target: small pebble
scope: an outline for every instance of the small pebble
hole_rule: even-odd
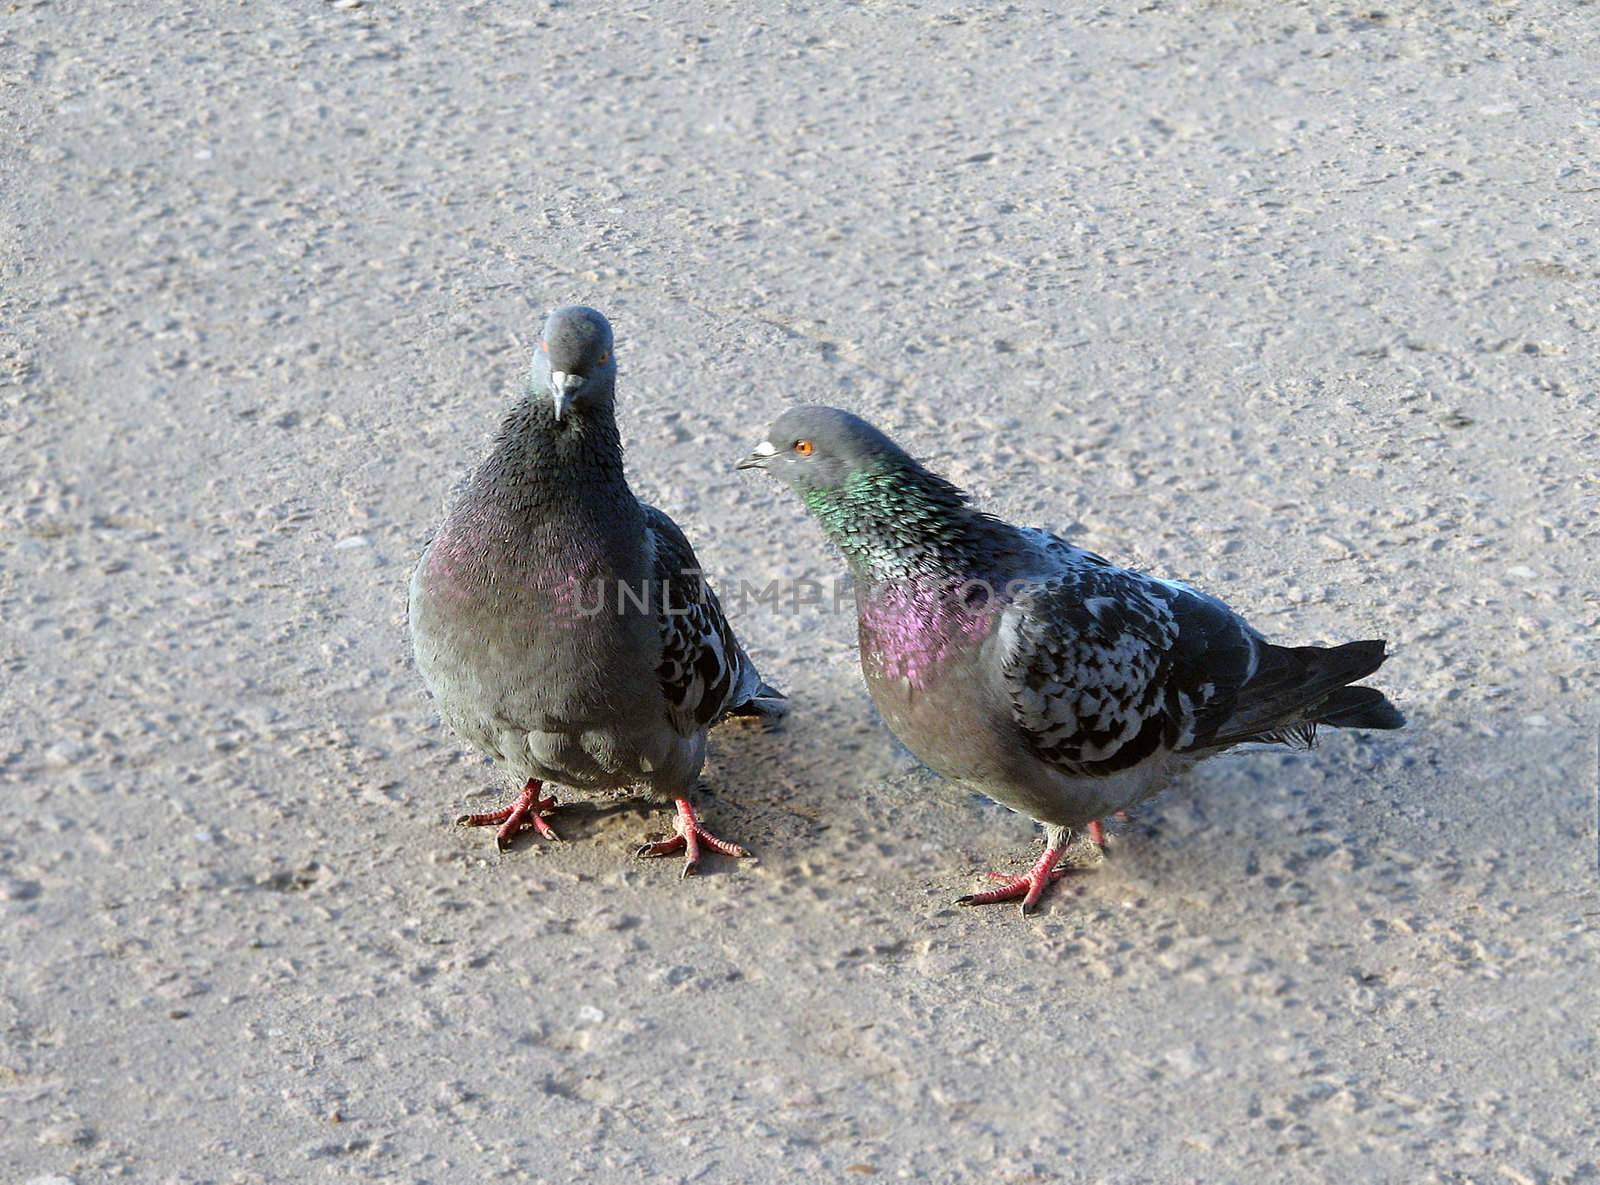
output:
[[[47,1125],[38,1132],[37,1142],[43,1145],[62,1147],[85,1147],[95,1143],[95,1133],[90,1129],[81,1125],[69,1123]]]
[[[38,881],[15,878],[6,878],[0,881],[0,900],[17,901],[17,902],[31,900],[39,896],[42,887]]]

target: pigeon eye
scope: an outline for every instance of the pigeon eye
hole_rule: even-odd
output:
[[[608,364],[610,357],[609,350],[601,353],[597,360],[597,365],[602,367]]]
[[[803,439],[795,442],[792,450],[801,456],[810,456],[814,451],[814,445],[812,441]]]

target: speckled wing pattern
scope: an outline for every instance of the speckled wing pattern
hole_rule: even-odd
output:
[[[1259,636],[1223,603],[1184,586],[1120,568],[1045,535],[1053,545],[1039,548],[1056,568],[1017,592],[1002,621],[1003,682],[1011,702],[1013,719],[1034,752],[1045,762],[1073,776],[1105,776],[1134,766],[1158,753],[1202,749],[1232,712],[1239,691],[1255,672]]]
[[[758,673],[739,645],[685,535],[667,515],[652,506],[643,504],[646,537],[654,556],[653,576],[662,595],[653,598],[662,641],[662,655],[656,671],[674,728],[685,737],[712,724],[724,714],[749,700],[761,685]]]

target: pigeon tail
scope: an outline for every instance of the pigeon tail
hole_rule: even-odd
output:
[[[764,681],[760,681],[759,685],[749,698],[729,708],[723,713],[722,718],[748,718],[752,717],[773,720],[786,714],[789,709],[788,699],[785,694]]]
[[[1377,688],[1363,687],[1342,687],[1328,697],[1317,714],[1316,723],[1339,728],[1389,730],[1402,728],[1407,723],[1404,716]]]
[[[1333,647],[1281,647],[1261,642],[1260,664],[1255,675],[1241,690],[1232,715],[1205,747],[1222,748],[1249,742],[1278,743],[1307,748],[1314,744],[1317,725],[1362,729],[1395,729],[1404,726],[1404,716],[1375,688],[1346,686],[1377,671],[1387,657],[1384,639],[1351,642]]]

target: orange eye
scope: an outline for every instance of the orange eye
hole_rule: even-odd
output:
[[[803,439],[798,441],[792,446],[794,451],[801,456],[810,456],[814,451],[814,445],[812,441]]]
[[[610,357],[609,351],[602,353],[597,360],[597,365],[602,367],[608,364]]]

